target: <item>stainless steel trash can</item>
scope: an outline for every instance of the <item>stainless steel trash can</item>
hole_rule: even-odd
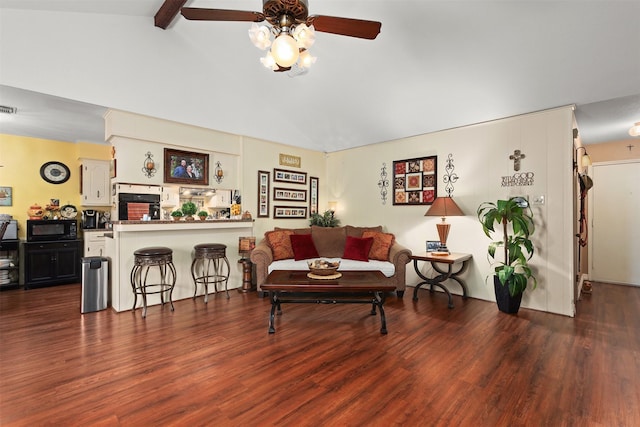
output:
[[[82,267],[82,288],[81,313],[93,312],[106,309],[108,304],[108,259],[104,257],[81,257]]]

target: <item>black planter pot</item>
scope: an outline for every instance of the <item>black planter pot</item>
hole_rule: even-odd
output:
[[[506,313],[513,314],[517,313],[519,310],[522,298],[522,293],[512,297],[509,292],[508,284],[502,285],[498,277],[494,275],[494,288],[495,292],[496,300],[499,310]]]

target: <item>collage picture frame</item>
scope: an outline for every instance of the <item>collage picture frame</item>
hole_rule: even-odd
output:
[[[286,188],[274,187],[273,192],[273,200],[283,201],[306,202],[307,200],[307,190],[294,189]]]
[[[310,177],[309,192],[309,216],[311,217],[313,214],[318,213],[318,205],[319,183],[319,178],[315,177]]]
[[[274,168],[274,174],[273,178],[274,182],[283,182],[296,184],[307,185],[307,172],[301,172]]]
[[[307,206],[274,206],[274,218],[279,219],[287,218],[288,219],[306,219],[307,215]]]
[[[257,217],[264,218],[269,218],[269,208],[270,186],[270,172],[266,171],[258,170],[258,210]]]

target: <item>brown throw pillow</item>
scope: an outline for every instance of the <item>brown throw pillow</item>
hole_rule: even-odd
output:
[[[345,226],[346,230],[346,234],[347,236],[358,237],[358,238],[362,237],[363,232],[368,231],[380,232],[384,231],[382,226],[368,227],[356,227],[349,225]]]
[[[294,258],[294,255],[291,243],[290,236],[295,233],[290,230],[276,230],[276,231],[265,232],[265,237],[272,250],[273,256],[273,261]]]
[[[365,231],[362,236],[363,238],[372,237],[373,239],[373,244],[369,253],[369,258],[375,260],[388,261],[390,249],[394,242],[395,238],[394,234],[388,233]]]
[[[321,227],[313,225],[311,234],[316,248],[321,257],[341,257],[344,252],[346,236],[346,231],[345,227]]]

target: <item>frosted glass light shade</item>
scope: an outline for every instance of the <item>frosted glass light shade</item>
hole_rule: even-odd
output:
[[[260,58],[260,62],[267,68],[271,69],[272,70],[276,70],[278,67],[275,60],[272,55],[270,51],[262,58]]]
[[[299,54],[299,49],[295,40],[290,35],[282,33],[276,38],[271,47],[271,53],[276,63],[282,67],[290,67],[298,60]]]
[[[640,136],[640,122],[636,122],[629,130],[629,135],[635,137],[636,137]]]
[[[264,50],[271,45],[270,34],[270,29],[266,26],[258,26],[257,24],[253,23],[250,30],[248,30],[249,35],[250,39],[255,46],[262,50]]]
[[[312,56],[311,55],[308,50],[304,50],[300,53],[299,60],[299,64],[301,68],[308,68],[313,64],[315,63],[317,58]]]
[[[293,36],[297,42],[300,48],[309,48],[314,44],[315,40],[315,34],[313,24],[310,28],[305,24],[300,24],[294,29]]]

